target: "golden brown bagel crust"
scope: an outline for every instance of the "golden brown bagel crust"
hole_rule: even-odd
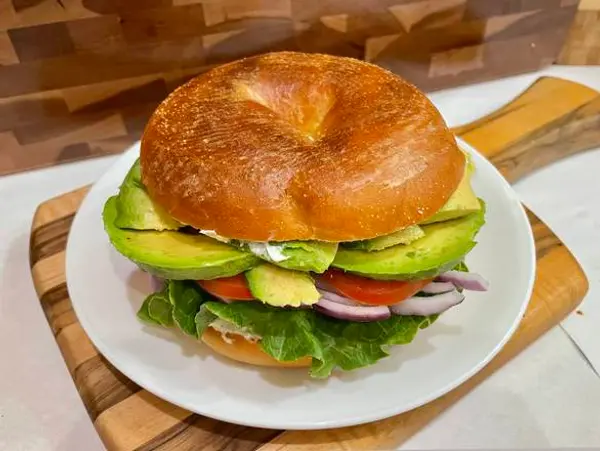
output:
[[[311,365],[312,358],[307,357],[291,362],[279,362],[261,350],[257,344],[249,341],[238,335],[232,334],[227,335],[231,343],[226,342],[222,337],[221,333],[209,327],[205,331],[202,336],[202,341],[210,347],[214,351],[231,359],[253,365],[285,368],[306,367]]]
[[[218,67],[193,79],[173,92],[156,110],[147,124],[141,143],[142,180],[152,198],[178,220],[199,229],[212,230],[225,237],[254,241],[311,240],[350,241],[384,235],[426,219],[442,207],[458,185],[465,167],[465,158],[438,111],[417,88],[384,69],[355,59],[316,54],[281,52],[247,58]]]

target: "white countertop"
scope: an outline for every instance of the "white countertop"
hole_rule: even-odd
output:
[[[546,335],[405,444],[402,449],[442,449],[464,447],[502,448],[600,447],[600,380],[588,362],[600,369],[600,269],[600,211],[595,193],[600,192],[600,148],[544,169],[514,185],[524,202],[562,238],[582,264],[590,281],[590,291],[581,309],[585,315],[574,315]],[[28,260],[29,231],[35,207],[46,199],[95,181],[116,158],[108,157],[0,178],[0,353],[3,363],[0,373],[0,450],[99,450],[103,448],[65,366],[32,286]],[[600,90],[600,67],[553,67],[540,72],[488,83],[434,93],[431,97],[450,125],[456,125],[481,116],[504,104],[542,74],[550,74],[579,81]]]

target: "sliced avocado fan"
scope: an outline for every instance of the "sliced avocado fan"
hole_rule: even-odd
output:
[[[485,205],[475,195],[470,183],[473,167],[467,158],[467,168],[459,186],[442,209],[422,224],[409,227],[391,234],[366,240],[338,244],[314,241],[295,241],[271,243],[245,243],[234,240],[226,244],[201,234],[187,234],[179,231],[182,225],[151,200],[141,181],[139,158],[130,169],[120,187],[118,196],[113,196],[106,203],[103,215],[105,228],[114,247],[122,254],[150,273],[164,278],[176,280],[228,277],[248,270],[266,261],[281,268],[303,272],[312,272],[321,273],[331,266],[371,278],[404,280],[432,277],[455,266],[475,245],[473,238],[484,223]],[[266,271],[271,265],[262,266],[249,279],[260,280],[268,274],[275,275],[276,271]]]
[[[425,236],[407,245],[396,245],[380,251],[370,252],[360,250],[340,248],[337,254],[332,266],[373,279],[413,280],[434,277],[456,266],[475,245],[474,238],[485,222],[485,203],[480,199],[480,210],[460,218],[423,226]]]
[[[121,229],[115,226],[115,221],[117,214],[117,197],[113,196],[108,199],[104,207],[103,216],[104,226],[111,242],[117,251],[134,262],[140,267],[151,274],[167,279],[181,280],[190,279],[209,279],[232,276],[250,269],[260,261],[256,256],[241,251],[235,248],[199,234],[189,234],[173,231],[144,231]]]

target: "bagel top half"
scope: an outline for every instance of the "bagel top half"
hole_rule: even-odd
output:
[[[337,242],[367,239],[387,234],[425,220],[442,207],[457,187],[465,169],[465,158],[440,114],[421,91],[401,78],[377,66],[354,59],[327,55],[281,52],[250,57],[220,66],[194,78],[171,93],[154,112],[145,129],[141,144],[142,180],[152,198],[176,219],[197,229],[214,231],[224,237],[252,241],[316,240]]]

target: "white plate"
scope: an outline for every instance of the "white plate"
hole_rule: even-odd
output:
[[[446,393],[479,371],[503,346],[517,327],[531,295],[535,270],[534,243],[530,226],[517,195],[492,165],[475,151],[464,145],[472,153],[477,169],[473,182],[476,193],[488,203],[487,222],[478,236],[479,243],[466,259],[470,269],[484,275],[491,282],[491,291],[484,293],[468,292],[465,302],[444,314],[430,327],[420,332],[411,345],[394,347],[390,357],[371,367],[334,376],[327,380],[310,380],[305,369],[281,370],[247,366],[213,355],[205,345],[175,332],[145,326],[135,316],[144,298],[151,290],[146,276],[112,248],[103,229],[101,213],[105,200],[115,192],[140,151],[138,146],[129,149],[91,189],[75,217],[67,245],[66,272],[69,293],[79,321],[98,350],[118,369],[136,383],[158,396],[196,413],[226,421],[251,426],[282,429],[317,429],[352,425],[382,419],[420,406]]]

